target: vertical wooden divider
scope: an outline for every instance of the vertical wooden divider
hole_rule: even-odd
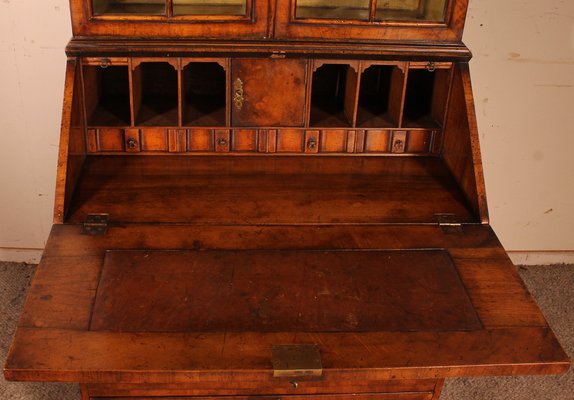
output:
[[[347,69],[346,83],[344,105],[344,111],[350,123],[351,127],[356,127],[356,123],[357,115],[359,91],[362,71],[362,61],[359,61],[356,67],[350,64],[348,71]]]
[[[305,116],[304,127],[306,128],[310,127],[311,102],[312,87],[313,81],[313,73],[315,69],[315,59],[310,59],[307,64],[306,85],[305,106],[304,104],[305,110],[304,114]]]
[[[446,108],[450,87],[450,83],[452,75],[452,68],[448,69],[437,69],[434,73],[433,93],[431,103],[431,114],[433,118],[443,126],[446,114]]]
[[[100,82],[101,78],[98,73],[96,67],[88,67],[84,66],[82,61],[81,69],[82,83],[82,87],[86,93],[90,93],[90,96],[84,96],[83,106],[84,112],[84,117],[87,124],[90,118],[97,108],[99,100],[100,92],[99,88],[101,87]]]
[[[369,5],[369,22],[374,22],[376,17],[377,0],[370,0]]]
[[[409,63],[407,62],[398,65],[393,70],[391,80],[391,85],[389,97],[389,114],[395,123],[396,127],[401,128],[403,125],[403,116],[407,83],[408,81]]]
[[[229,58],[225,58],[224,60],[226,80],[226,113],[225,122],[227,127],[230,127],[232,123],[231,118],[231,106],[232,108],[231,100],[232,96],[231,89],[231,61]]]
[[[177,70],[178,76],[178,127],[182,127],[184,123],[183,120],[184,98],[185,94],[183,84],[183,70],[184,68],[182,59],[178,57],[178,66]]]
[[[80,58],[75,58],[76,62],[79,66],[77,71],[79,74],[80,83],[81,87],[81,110],[83,117],[83,123],[84,131],[86,135],[86,153],[89,150],[88,145],[88,130],[87,132],[88,126],[88,118],[86,104],[87,99],[86,98],[85,82],[83,60]]]
[[[173,16],[173,0],[166,0],[166,13],[168,18]]]
[[[131,119],[131,126],[134,127],[137,123],[136,119],[141,105],[142,96],[141,89],[141,71],[138,67],[134,67],[133,59],[129,57],[128,61],[129,75],[130,97]]]
[[[442,114],[434,116],[439,120],[441,125],[441,129],[435,131],[433,135],[432,142],[430,149],[430,152],[434,154],[441,154],[443,146],[444,130],[447,120],[448,106],[450,99],[452,91],[454,76],[454,72],[455,68],[454,63],[447,72],[446,81],[442,84],[446,85],[446,94],[444,100],[444,105],[442,110]],[[433,114],[435,113],[434,108],[434,97],[433,100]]]
[[[268,3],[269,7],[268,12],[267,23],[266,38],[274,38],[275,34],[275,29],[276,7],[276,1],[269,1]],[[253,12],[254,6],[254,0],[249,1],[251,2],[247,1],[248,9],[251,9],[251,12]]]
[[[418,3],[418,15],[424,15],[425,8],[426,4],[426,1],[424,0],[419,0]],[[171,0],[167,0],[169,1]]]
[[[131,127],[135,126],[135,103],[134,86],[133,67],[132,58],[128,58],[128,78],[129,88],[130,110],[130,117],[131,121],[130,125]]]

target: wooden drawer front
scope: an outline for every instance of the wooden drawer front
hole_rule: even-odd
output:
[[[92,153],[101,152],[119,152],[124,151],[124,130],[117,128],[104,128],[100,129],[87,129],[87,142],[88,152]]]
[[[435,154],[440,148],[434,145],[441,131],[420,129],[413,130],[389,129],[384,130],[326,129],[299,129],[295,128],[279,129],[229,129],[191,128],[151,128],[100,128],[88,129],[87,134],[88,152],[93,153],[125,152],[168,153],[237,153],[318,154],[360,154],[364,153],[377,154],[401,154]]]
[[[292,400],[307,399],[311,400],[346,399],[349,395],[338,395],[342,391],[355,394],[355,400],[359,397],[365,400],[370,400],[382,393],[403,394],[410,393],[424,396],[430,393],[440,390],[440,381],[432,380],[366,380],[353,373],[344,373],[328,372],[319,380],[297,379],[277,379],[270,376],[266,379],[262,379],[251,376],[236,381],[204,380],[183,383],[155,384],[90,384],[82,387],[93,397],[123,397],[127,396],[138,397],[173,397],[194,398],[199,400],[208,399],[216,393],[228,400],[242,400],[247,396],[263,400],[275,399]]]
[[[432,400],[434,394],[430,393],[421,393],[410,392],[406,393],[380,393],[372,394],[326,395],[292,396],[245,396],[223,397],[134,397],[102,397],[90,398],[93,400],[177,400],[191,399],[200,400]]]

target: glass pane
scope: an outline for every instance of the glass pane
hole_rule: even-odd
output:
[[[332,19],[357,20],[369,20],[369,0],[298,0],[296,8],[296,18]]]
[[[166,0],[92,0],[93,14],[98,15],[118,14],[125,15],[166,15]]]
[[[446,0],[378,0],[375,18],[377,20],[416,20],[440,22],[445,20],[445,16]]]
[[[201,0],[173,0],[173,14],[176,15],[246,15],[247,0],[207,0],[209,1]]]

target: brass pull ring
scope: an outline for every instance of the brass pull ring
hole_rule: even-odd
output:
[[[111,64],[111,60],[107,58],[104,58],[100,60],[100,66],[103,70],[104,69],[108,68]]]

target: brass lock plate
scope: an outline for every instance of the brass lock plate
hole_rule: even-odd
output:
[[[322,375],[322,366],[319,346],[315,344],[302,344],[300,345],[274,345],[272,348],[272,360],[274,371],[274,377],[317,377]]]
[[[106,234],[108,230],[109,218],[109,214],[102,213],[100,214],[88,214],[83,224],[82,231],[82,235],[100,236]]]
[[[244,95],[243,82],[240,78],[237,78],[233,85],[234,91],[233,98],[233,102],[238,112],[242,109],[244,101],[245,101]]]

